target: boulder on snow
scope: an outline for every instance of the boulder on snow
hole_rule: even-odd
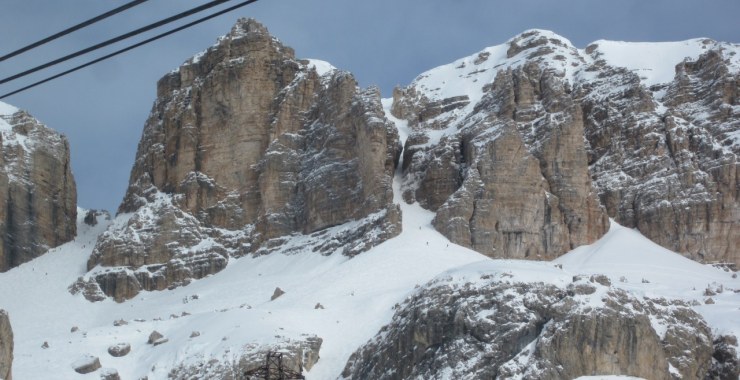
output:
[[[271,301],[276,299],[286,293],[285,292],[285,291],[278,287],[277,286],[272,296],[271,297]]]
[[[112,356],[117,357],[121,357],[127,355],[131,350],[131,345],[128,343],[123,342],[112,345],[108,349],[108,353]]]
[[[150,335],[148,339],[148,343],[157,346],[164,343],[168,342],[168,339],[166,338],[160,333],[156,331],[153,331]]]
[[[101,364],[98,357],[88,354],[86,354],[74,362],[72,366],[77,373],[84,374],[90,373],[95,371],[101,368]]]
[[[162,334],[155,330],[150,335],[147,342],[149,344],[153,344],[157,341],[165,337]]]
[[[103,380],[121,380],[117,370],[113,368],[102,368],[100,372],[100,379]]]

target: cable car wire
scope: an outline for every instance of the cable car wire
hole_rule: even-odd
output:
[[[37,86],[95,64],[139,47],[165,37],[229,12],[256,2],[259,0],[248,0],[217,12],[208,16],[196,20],[166,32],[160,34],[145,40],[101,57],[60,73],[34,83],[9,93],[0,96],[0,100]]]
[[[215,0],[198,7],[182,12],[178,14],[159,21],[119,36],[78,51],[52,61],[0,80],[0,85],[30,74],[66,61],[82,55],[102,48],[156,28],[208,9],[232,0]]]
[[[14,51],[0,57],[0,62],[4,61],[8,59],[40,46],[88,26],[134,7],[149,0],[135,0],[102,14],[87,20],[83,22],[63,30],[57,33]]]

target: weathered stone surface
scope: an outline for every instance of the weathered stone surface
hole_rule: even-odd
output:
[[[94,372],[101,368],[101,364],[98,357],[88,354],[81,357],[76,361],[72,365],[73,369],[78,373],[83,374]]]
[[[73,239],[76,233],[76,191],[75,182],[71,172],[68,141],[64,136],[48,128],[24,111],[16,110],[0,102],[0,111],[12,113],[0,115],[0,273],[37,257],[50,249]]]
[[[351,257],[401,232],[400,210],[393,204],[391,182],[401,149],[396,128],[384,117],[378,88],[360,90],[351,74],[328,67],[322,62],[296,60],[293,51],[271,36],[256,20],[242,20],[217,44],[158,81],[158,98],[144,129],[127,192],[118,212],[132,213],[100,238],[87,267],[125,267],[94,276],[104,293],[120,301],[131,297],[141,290],[157,290],[175,286],[222,270],[228,257],[258,252],[262,254],[279,249],[287,237],[294,234],[318,234],[351,221],[357,225],[312,248],[326,255],[338,250]]]
[[[709,329],[698,314],[681,302],[658,299],[637,298],[621,290],[580,278],[565,288],[539,283],[517,282],[498,275],[485,275],[474,282],[443,280],[431,283],[414,294],[399,308],[390,324],[382,328],[378,335],[351,356],[341,376],[351,379],[465,378],[470,379],[513,378],[536,379],[571,379],[588,375],[625,375],[651,379],[673,379],[669,367],[673,367],[685,378],[703,378],[712,364],[712,341]],[[594,291],[583,293],[576,290],[587,284]]]
[[[0,379],[12,380],[12,367],[14,343],[12,330],[8,314],[5,310],[0,310]]]

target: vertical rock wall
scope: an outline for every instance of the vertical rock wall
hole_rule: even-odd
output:
[[[4,271],[31,260],[51,248],[72,240],[76,233],[76,187],[70,165],[69,143],[64,136],[44,126],[24,111],[13,110],[10,114],[0,116],[0,232],[0,271]]]

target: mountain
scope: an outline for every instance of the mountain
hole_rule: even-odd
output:
[[[636,228],[656,243],[699,261],[740,264],[740,211],[738,159],[740,152],[738,90],[740,79],[740,48],[736,45],[700,39],[674,43],[629,43],[598,41],[581,50],[574,47],[568,40],[549,31],[530,30],[502,44],[421,74],[408,86],[394,90],[391,114],[402,121],[409,134],[404,151],[404,197],[438,213],[433,225],[450,240],[496,258],[552,258],[604,235],[607,215],[623,225]]]
[[[352,257],[400,233],[400,214],[392,199],[391,180],[401,148],[395,127],[385,119],[377,87],[361,91],[352,76],[322,61],[297,60],[292,50],[273,37],[255,20],[242,20],[215,45],[160,80],[157,99],[140,142],[128,190],[119,210],[122,215],[98,242],[87,269],[101,268],[94,276],[103,293],[120,301],[134,297],[141,290],[160,290],[222,271],[229,258],[252,254],[266,254],[295,234],[315,235],[312,249],[321,255],[337,252]],[[331,229],[351,221],[356,225],[351,229]]]
[[[143,130],[127,191],[115,218],[78,208],[76,238],[0,275],[0,306],[8,311],[13,328],[15,378],[241,379],[264,364],[270,352],[282,355],[284,366],[311,379],[504,378],[508,379],[573,378],[736,379],[740,370],[737,341],[740,331],[740,281],[737,277],[735,243],[738,238],[737,165],[737,46],[706,40],[653,44],[600,41],[580,50],[553,32],[532,30],[466,58],[429,71],[383,100],[377,88],[361,89],[350,74],[322,61],[296,58],[295,53],[254,20],[241,19],[229,33],[157,82],[157,98]],[[658,60],[644,52],[661,52]]]
[[[52,248],[72,240],[76,233],[76,186],[71,170],[69,155],[69,143],[63,135],[46,127],[26,112],[4,103],[0,103],[0,142],[2,142],[0,158],[0,233],[2,240],[0,247],[0,273],[35,258]]]

